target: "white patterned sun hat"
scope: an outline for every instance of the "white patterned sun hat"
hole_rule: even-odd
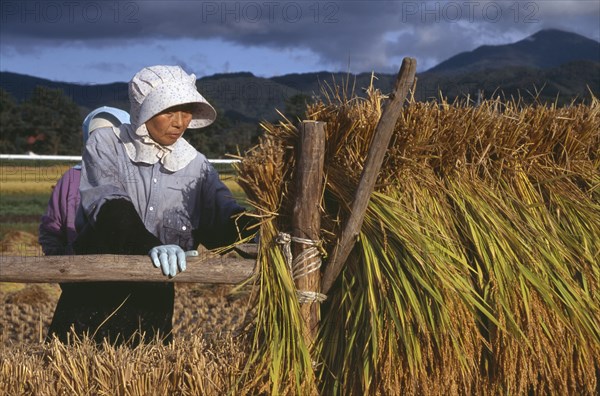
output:
[[[179,66],[170,66],[158,65],[144,68],[133,77],[129,84],[129,91],[131,123],[137,128],[157,114],[173,106],[192,103],[196,105],[192,113],[192,119],[188,128],[196,129],[205,127],[213,123],[216,117],[216,111],[196,89],[196,75],[188,74]]]

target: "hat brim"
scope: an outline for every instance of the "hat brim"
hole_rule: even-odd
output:
[[[192,120],[187,128],[197,129],[207,127],[215,121],[216,117],[216,111],[208,102],[197,90],[194,85],[184,82],[174,83],[164,84],[156,88],[149,93],[141,104],[138,121],[140,125],[144,123],[161,112],[171,107],[186,104],[195,104],[192,114]]]
[[[125,123],[130,123],[130,116],[128,112],[117,108],[107,106],[103,106],[94,110],[87,115],[82,124],[84,146],[86,141],[87,142],[89,135],[93,130],[103,126],[118,126]],[[94,123],[99,119],[103,120],[102,125],[98,120],[98,123]]]

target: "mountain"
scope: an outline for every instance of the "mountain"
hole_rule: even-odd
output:
[[[36,86],[43,86],[54,89],[60,89],[76,103],[82,107],[90,110],[103,104],[109,106],[128,108],[128,104],[127,83],[121,83],[104,84],[92,85],[84,85],[73,83],[58,82],[27,75],[9,72],[0,72],[0,87],[10,93],[18,102],[28,99],[33,92]],[[126,103],[126,107],[122,106]]]
[[[298,95],[312,97],[321,93],[321,87],[338,85],[343,86],[349,91],[355,90],[360,95],[371,81],[371,73],[363,73],[357,76],[345,73],[332,73],[326,72],[318,73],[292,74],[269,78],[258,77],[248,72],[217,74],[197,79],[197,86],[202,95],[216,108],[219,114],[234,122],[248,122],[257,123],[263,120],[274,120],[279,117],[277,111],[285,111],[287,100]],[[95,108],[104,105],[125,109],[129,108],[127,83],[97,84],[80,84],[59,82],[11,72],[0,72],[0,86],[19,102],[29,99],[37,85],[62,90],[68,97],[82,108],[83,115]],[[382,74],[376,77],[374,85],[383,90],[391,88],[394,76]]]
[[[253,121],[264,118],[272,118],[276,116],[275,108],[283,109],[286,98],[297,94],[294,89],[263,78],[256,77],[250,73],[233,73],[231,74],[219,74],[198,79],[197,84],[199,91],[221,112],[230,114],[235,120],[249,120]],[[0,87],[8,92],[19,102],[29,98],[36,86],[45,86],[54,89],[60,89],[69,97],[82,108],[82,112],[86,113],[95,108],[104,105],[112,106],[124,109],[129,109],[128,90],[128,83],[96,84],[80,84],[57,82],[36,77],[9,72],[0,72]]]
[[[468,97],[474,99],[481,95],[485,98],[495,97],[499,96],[507,99],[520,98],[525,103],[555,103],[560,106],[569,104],[572,102],[589,101],[591,92],[596,98],[600,98],[600,62],[581,60],[567,63],[557,67],[547,69],[519,66],[510,66],[494,70],[484,69],[458,73],[424,73],[420,75],[417,85],[417,96],[421,100],[429,100],[437,98],[441,92],[443,96],[450,100]]]
[[[521,98],[523,102],[555,103],[563,105],[576,101],[589,101],[591,92],[596,98],[600,98],[600,43],[575,34],[553,30],[544,30],[514,44],[481,47],[471,52],[459,54],[423,73],[419,73],[414,98],[419,101],[439,100],[440,94],[449,100],[483,97]],[[249,72],[211,75],[196,80],[198,89],[217,110],[218,120],[209,127],[188,135],[191,142],[209,157],[217,158],[226,153],[242,152],[253,145],[260,133],[259,123],[263,121],[278,121],[280,111],[293,120],[302,116],[305,101],[324,92],[330,96],[350,97],[354,94],[363,96],[370,83],[385,93],[392,89],[396,75],[364,73],[355,74],[324,72],[315,73],[290,74],[268,78],[258,77]],[[88,85],[59,82],[8,72],[0,72],[0,88],[8,93],[17,104],[30,98],[37,85],[61,90],[79,106],[82,119],[92,109],[104,105],[129,109],[127,83]]]
[[[595,62],[600,62],[600,42],[588,38],[577,34],[554,29],[547,29],[538,32],[520,41],[511,44],[491,46],[489,45],[481,46],[472,51],[458,54],[428,70],[427,73],[461,73],[481,70],[500,69],[506,67],[524,67],[546,69],[558,67],[568,62],[585,60]]]
[[[322,95],[324,91],[329,93],[337,87],[344,93],[350,96],[352,92],[362,96],[373,80],[373,85],[384,92],[390,90],[393,85],[395,76],[390,74],[379,74],[365,73],[355,74],[339,72],[316,72],[318,73],[289,74],[281,76],[272,77],[269,79],[292,88],[296,90],[300,93],[309,97]]]

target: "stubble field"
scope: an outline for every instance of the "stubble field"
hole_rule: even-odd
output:
[[[68,164],[53,165],[49,164],[5,164],[0,165],[0,251],[2,255],[41,255],[41,249],[37,241],[39,220],[45,209],[53,187],[58,179],[72,165]],[[176,295],[174,325],[175,338],[183,339],[196,336],[209,339],[226,334],[237,334],[245,316],[248,299],[244,294],[231,296],[231,286],[221,285],[176,284]],[[50,323],[56,303],[60,294],[60,287],[56,284],[33,283],[29,284],[11,283],[0,283],[0,343],[4,349],[25,344],[35,344],[43,341]],[[223,175],[225,182],[239,201],[245,196],[232,175]]]

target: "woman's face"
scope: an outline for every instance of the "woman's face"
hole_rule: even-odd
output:
[[[167,146],[174,144],[184,133],[192,119],[193,104],[184,104],[169,108],[156,115],[145,123],[149,133],[153,140],[162,145]]]

